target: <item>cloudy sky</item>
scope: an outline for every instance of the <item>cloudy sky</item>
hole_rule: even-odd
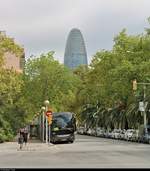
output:
[[[98,50],[105,49],[111,49],[113,45],[113,40],[114,36],[118,34],[123,28],[127,28],[128,34],[139,34],[143,32],[145,27],[149,27],[147,19],[150,15],[150,0],[0,0],[0,30],[5,30],[7,35],[11,37],[14,37],[16,42],[24,46],[27,59],[31,55],[38,55],[52,50],[55,51],[55,59],[56,59],[63,63],[64,53],[66,41],[69,31],[73,28],[79,28],[83,35],[85,41],[88,57],[88,61],[90,62],[92,57]]]

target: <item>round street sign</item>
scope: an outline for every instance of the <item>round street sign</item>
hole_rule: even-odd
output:
[[[46,113],[46,115],[48,118],[51,114],[52,116],[52,111],[50,110],[49,109]]]

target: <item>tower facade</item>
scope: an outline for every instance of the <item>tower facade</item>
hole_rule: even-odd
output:
[[[88,64],[87,60],[87,56],[84,40],[82,35],[79,29],[74,28],[74,29],[71,30],[68,36],[68,37],[65,50],[64,59],[64,65],[72,69],[73,69],[79,66],[80,65],[86,65]]]

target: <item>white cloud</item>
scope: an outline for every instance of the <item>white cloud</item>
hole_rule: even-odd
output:
[[[30,56],[32,54],[39,54],[50,50],[54,50],[56,58],[63,62],[64,53],[66,40],[70,30],[74,27],[78,27],[81,31],[84,37],[86,43],[86,47],[88,55],[90,61],[91,57],[97,50],[102,49],[110,49],[112,46],[114,36],[125,27],[128,29],[129,33],[135,34],[143,32],[145,26],[148,25],[146,20],[150,16],[150,12],[149,8],[150,4],[150,1],[146,0],[12,0],[0,0],[0,30],[6,30],[7,34],[15,38],[19,42],[24,45],[26,52],[27,56]]]

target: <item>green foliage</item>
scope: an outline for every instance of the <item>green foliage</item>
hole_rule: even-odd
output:
[[[61,64],[53,58],[53,52],[50,52],[46,54],[42,54],[40,57],[34,58],[30,58],[27,62],[25,68],[24,82],[23,95],[27,109],[27,113],[28,113],[33,116],[36,112],[37,113],[44,104],[43,103],[47,98],[50,102],[50,107],[55,111],[62,111],[70,109],[70,102],[73,97],[74,99],[74,93],[73,93],[76,89],[76,84],[78,79],[74,76],[73,75],[72,71],[66,68]]]
[[[1,88],[0,97],[0,107],[1,109],[0,114],[9,124],[9,125],[15,134],[16,131],[20,126],[23,121],[24,123],[24,112],[26,112],[21,110],[23,110],[21,107],[20,103],[22,87],[23,81],[22,83],[21,77],[19,74],[12,70],[7,70],[1,69],[0,76],[0,90]],[[8,137],[12,137],[10,136],[8,135]]]
[[[4,62],[4,56],[6,52],[14,53],[16,56],[20,57],[23,53],[23,48],[16,44],[13,39],[10,38],[0,32],[0,91],[0,118],[0,140],[1,142],[11,140],[14,136],[16,132],[17,128],[19,128],[21,124],[23,121],[23,115],[22,115],[15,109],[21,110],[19,106],[18,106],[22,89],[23,82],[22,81],[21,75],[12,69],[11,70],[5,69],[3,68]]]
[[[1,32],[0,33],[0,58],[2,58],[5,52],[10,52],[16,54],[16,56],[20,57],[21,56],[23,52],[23,48],[19,45],[14,42],[14,39],[10,38]]]
[[[66,111],[75,112],[78,124],[93,127],[97,124],[108,129],[119,128],[138,128],[143,122],[143,117],[138,110],[138,102],[143,99],[143,86],[139,85],[136,92],[133,92],[132,87],[132,80],[136,78],[138,82],[150,82],[150,38],[149,29],[146,29],[146,34],[134,35],[128,35],[125,28],[114,38],[114,45],[112,50],[103,50],[99,51],[94,55],[90,66],[80,66],[72,71],[54,59],[54,52],[49,52],[38,57],[33,56],[28,59],[25,65],[25,69],[23,74],[18,74],[13,70],[5,70],[2,68],[3,62],[3,57],[6,52],[10,52],[14,53],[18,56],[22,55],[23,50],[20,46],[16,45],[12,39],[5,36],[0,33],[0,109],[0,142],[10,140],[15,134],[18,128],[32,120],[36,113],[41,112],[41,108],[45,100],[50,100],[50,106],[55,111]],[[146,93],[146,101],[150,102],[150,87],[147,86]],[[149,102],[146,111],[149,114],[150,104]],[[150,114],[148,116],[148,121],[150,124]]]
[[[12,140],[13,136],[13,132],[10,126],[9,122],[8,122],[5,120],[4,119],[2,115],[0,113],[0,142],[9,141],[7,140]]]
[[[114,39],[114,45],[112,50],[108,51],[104,50],[97,52],[94,56],[87,72],[83,75],[81,79],[80,92],[84,92],[82,95],[82,99],[88,99],[86,103],[92,104],[96,107],[97,101],[100,105],[97,110],[98,114],[98,124],[103,127],[120,128],[126,128],[130,127],[138,128],[143,121],[141,114],[138,110],[138,103],[141,98],[141,94],[143,93],[143,86],[138,85],[138,89],[135,95],[132,89],[132,81],[135,77],[138,82],[150,82],[150,68],[149,70],[150,62],[150,38],[148,34],[143,34],[136,36],[131,36],[126,34],[126,29],[123,29]],[[95,112],[94,107],[90,113],[86,110],[81,109],[81,119],[84,124],[85,120],[87,124],[93,123],[94,126],[95,123],[92,116]],[[146,97],[149,102],[150,100],[150,87],[147,87],[146,92],[147,96]],[[80,101],[80,108],[85,105],[84,101]],[[86,81],[84,79],[86,76]]]

